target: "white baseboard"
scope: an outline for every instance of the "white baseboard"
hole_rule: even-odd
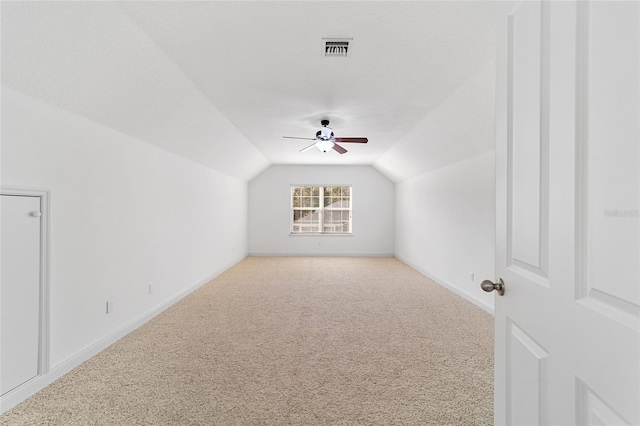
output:
[[[180,291],[159,304],[140,315],[128,323],[102,339],[86,348],[46,373],[38,376],[0,397],[0,415],[4,413],[55,381],[94,356],[134,330],[138,328],[197,289],[210,281],[245,258],[243,257],[232,262],[212,274]]]
[[[250,252],[249,255],[251,257],[394,257],[394,253],[321,253],[309,252],[311,253],[301,252],[270,253],[264,252]]]
[[[401,256],[395,255],[397,259],[439,284],[448,289],[494,316],[494,307],[486,301],[481,299],[448,281],[434,275]]]

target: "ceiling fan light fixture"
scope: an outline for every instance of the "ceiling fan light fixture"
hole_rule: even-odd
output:
[[[319,140],[315,145],[320,151],[325,153],[333,149],[334,144],[335,143],[329,140]]]

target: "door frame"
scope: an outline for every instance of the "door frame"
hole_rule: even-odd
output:
[[[49,326],[50,296],[49,282],[50,262],[49,255],[50,251],[49,242],[50,216],[49,205],[50,207],[50,194],[49,190],[43,189],[36,189],[16,187],[2,187],[0,190],[0,195],[30,197],[39,198],[41,215],[40,220],[40,249],[39,297],[39,334],[38,357],[38,373],[35,377],[3,395],[1,403],[5,401],[30,385],[33,381],[37,380],[48,372],[50,368],[49,362],[50,334]]]

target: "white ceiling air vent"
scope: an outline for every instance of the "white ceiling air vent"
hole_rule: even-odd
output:
[[[323,50],[322,53],[323,57],[341,57],[345,58],[350,56],[351,48],[352,38],[322,38],[322,46]]]

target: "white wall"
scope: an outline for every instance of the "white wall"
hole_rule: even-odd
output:
[[[51,368],[56,367],[138,319],[146,312],[206,281],[247,255],[247,183],[212,170],[192,161],[117,132],[104,126],[42,102],[9,88],[2,87],[2,187],[44,188],[50,191],[50,306]],[[106,300],[114,300],[114,313],[105,314]],[[155,283],[155,293],[149,294],[148,285]]]
[[[428,276],[491,312],[493,308],[494,293],[486,293],[479,288],[481,280],[495,278],[494,252],[495,230],[495,187],[494,150],[396,184],[396,212],[395,249],[396,257]],[[475,275],[475,282],[469,277],[472,271]]]
[[[394,251],[394,184],[370,166],[290,166],[280,165],[271,167],[255,178],[249,184],[249,255],[340,255],[363,256],[392,256]],[[290,235],[290,186],[303,184],[320,185],[352,185],[353,195],[352,219],[353,235],[347,236],[325,235],[314,236],[304,235]]]

